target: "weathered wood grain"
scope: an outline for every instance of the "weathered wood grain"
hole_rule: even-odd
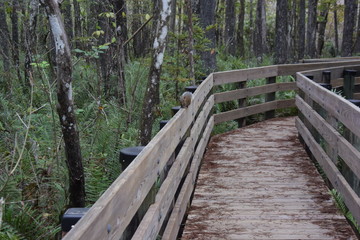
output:
[[[127,226],[157,179],[158,173],[161,172],[177,146],[191,124],[199,108],[211,90],[213,85],[213,79],[211,74],[198,88],[193,95],[193,100],[189,107],[178,112],[151,141],[138,156],[118,178],[114,182],[91,208],[87,213],[66,236],[64,239],[82,239],[86,240],[93,239],[119,239]]]
[[[167,213],[170,207],[183,175],[190,159],[193,155],[196,143],[201,136],[200,134],[206,124],[206,122],[214,104],[214,99],[212,95],[203,108],[203,111],[199,115],[191,130],[190,136],[187,139],[179,153],[179,154],[169,172],[169,176],[165,180],[156,196],[155,203],[151,206],[141,222],[133,238],[134,239],[156,239]]]
[[[359,123],[360,115],[360,109],[343,98],[332,92],[326,89],[319,86],[312,81],[308,80],[305,76],[300,73],[297,73],[297,86],[303,91],[312,99],[333,116],[343,123],[349,130],[358,136],[360,136],[360,128],[358,127]]]
[[[298,108],[312,125],[317,131],[331,147],[335,149],[338,154],[360,179],[360,152],[350,143],[338,132],[328,123],[315,111],[302,99],[298,95],[296,98],[296,105]]]
[[[355,235],[343,216],[339,214],[325,185],[315,167],[298,141],[294,118],[286,118],[284,119],[273,119],[252,125],[230,132],[212,137],[202,163],[193,199],[183,233],[182,239],[356,239]]]
[[[257,68],[245,69],[229,71],[221,72],[214,73],[214,86],[231,83],[240,82],[262,78],[277,76],[277,67],[275,64],[274,66],[258,67]]]
[[[268,93],[270,93],[278,91],[295,90],[297,89],[295,81],[290,83],[278,83],[270,84],[262,86],[234,90],[225,92],[217,93],[214,94],[215,99],[215,103],[219,103],[250,97]]]
[[[294,99],[288,99],[286,100],[278,100],[271,102],[264,103],[246,107],[225,112],[216,114],[214,115],[215,123],[216,124],[223,122],[229,121],[249,116],[260,113],[263,113],[267,111],[273,110],[290,107],[295,107],[295,103]]]
[[[352,60],[350,61],[332,62],[320,63],[316,63],[296,64],[292,64],[278,65],[278,72],[277,76],[281,76],[292,75],[296,74],[298,72],[310,71],[316,69],[315,73],[316,72],[321,72],[326,69],[333,68],[331,67],[350,66],[355,66],[360,64],[360,60]]]
[[[315,140],[305,126],[301,121],[302,120],[297,119],[296,126],[300,134],[306,143],[310,150],[317,160],[326,174],[327,177],[335,188],[340,192],[343,197],[344,201],[346,205],[353,215],[357,222],[360,222],[360,199],[350,186],[337,168],[321,147]]]
[[[214,119],[215,118],[211,117],[206,127],[202,138],[197,149],[190,167],[189,173],[185,180],[171,215],[169,221],[163,234],[162,239],[167,240],[176,240],[179,230],[181,226],[181,223],[186,211],[189,204],[190,198],[195,186],[196,178],[203,155],[204,155],[205,149],[209,140],[211,132],[213,128],[214,124]]]

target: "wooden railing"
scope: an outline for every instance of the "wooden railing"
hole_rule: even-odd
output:
[[[281,65],[215,73],[208,76],[197,89],[193,95],[192,102],[188,108],[182,108],[160,131],[136,158],[114,182],[86,214],[63,239],[125,239],[132,238],[123,234],[149,193],[155,189],[156,197],[137,227],[132,239],[155,239],[160,236],[164,239],[176,239],[193,192],[199,167],[214,125],[221,122],[240,119],[254,114],[270,112],[282,108],[295,107],[295,99],[277,100],[274,92],[298,89],[295,82],[285,83],[276,83],[276,76],[293,75],[297,72],[315,69],[360,64],[360,60],[350,60],[352,61],[286,65]],[[348,124],[348,120],[344,120],[344,124],[358,136],[360,123],[355,121],[354,117],[358,117],[356,108],[351,105],[347,104],[343,113],[348,116],[348,108],[351,113],[352,125]],[[239,99],[239,108],[225,112],[213,114],[213,108],[215,104]],[[212,94],[213,87],[234,82],[243,88],[230,91]],[[266,102],[252,106],[242,104],[246,98],[266,93]],[[266,85],[254,87],[245,87],[247,81],[266,77]],[[311,136],[302,123],[298,121],[299,128],[305,140],[311,144]],[[301,77],[299,85],[305,92],[307,84],[317,85]],[[169,167],[169,163],[173,163],[165,178],[160,183],[159,179],[162,172]],[[348,159],[356,156],[357,161],[360,154],[353,149],[353,155],[343,158]],[[175,150],[185,138],[185,142],[181,146],[180,152],[175,155]],[[349,203],[353,204],[355,198],[351,192],[349,199],[354,199]],[[297,106],[301,107],[299,97],[297,97]],[[354,163],[351,159],[349,165],[353,167]],[[353,206],[358,206],[358,200]],[[342,121],[342,117],[335,115]],[[353,168],[358,173],[357,167]],[[322,89],[318,92],[323,93]]]
[[[339,83],[349,80],[357,76],[346,76],[347,69],[360,71],[360,66],[339,67],[305,72],[297,74],[297,85],[301,91],[296,98],[296,105],[301,113],[296,122],[296,125],[300,135],[313,156],[320,165],[329,180],[335,189],[340,192],[346,205],[358,223],[360,223],[360,188],[359,184],[360,174],[360,108],[341,96],[319,85],[324,70],[330,71],[333,85],[340,87]],[[314,80],[309,79],[310,75]]]

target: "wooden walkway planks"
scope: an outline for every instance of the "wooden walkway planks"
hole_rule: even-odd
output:
[[[336,239],[357,239],[354,233],[343,216],[337,210],[325,185],[320,176],[298,141],[294,118],[285,118],[269,120],[227,133],[215,136],[211,140],[201,168],[194,196],[182,237],[182,239]]]

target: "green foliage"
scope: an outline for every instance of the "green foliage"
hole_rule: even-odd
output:
[[[341,212],[351,223],[357,231],[359,234],[360,232],[360,227],[351,213],[347,207],[341,195],[336,189],[333,189],[329,191],[335,201],[335,203],[337,207]]]

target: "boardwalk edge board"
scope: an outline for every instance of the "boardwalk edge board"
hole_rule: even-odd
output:
[[[332,83],[340,88],[343,83],[343,69],[351,69],[360,70],[360,58],[354,58],[315,60],[311,63],[279,65],[212,73],[201,83],[193,94],[192,102],[188,108],[180,110],[151,141],[129,166],[113,183],[90,209],[87,213],[64,238],[65,240],[74,239],[86,240],[93,239],[119,239],[134,216],[157,180],[159,175],[174,157],[174,152],[180,141],[190,133],[170,170],[171,175],[165,178],[155,199],[155,203],[149,208],[134,237],[138,237],[146,239],[156,239],[161,228],[165,229],[162,239],[176,239],[179,229],[193,190],[200,163],[214,125],[228,121],[240,119],[256,114],[267,112],[266,117],[272,116],[275,110],[297,106],[308,118],[329,143],[329,151],[334,150],[334,155],[339,154],[359,178],[360,172],[359,151],[337,133],[330,123],[321,125],[322,118],[305,102],[301,98],[280,100],[274,97],[276,92],[294,90],[299,89],[306,93],[308,99],[317,103],[331,115],[334,121],[339,120],[354,134],[360,137],[360,129],[359,125],[360,113],[359,109],[342,98],[318,86],[316,82],[310,81],[300,72],[305,71],[314,75],[318,83],[324,69],[332,69]],[[322,149],[317,146],[311,148],[331,171],[330,175],[335,183],[339,185],[350,210],[355,211],[353,214],[360,223],[359,200],[343,181],[343,177],[328,162],[329,158]],[[242,107],[225,112],[213,114],[214,105],[237,100]],[[217,85],[239,83],[243,88],[230,91],[212,94]],[[266,94],[265,103],[245,107],[245,98]],[[262,78],[268,78],[266,85],[254,87],[245,87],[247,81]],[[276,83],[276,77],[297,74],[297,82]],[[301,123],[297,121],[298,127],[309,143],[314,143]],[[186,177],[177,199],[173,196],[182,177]],[[169,221],[165,222],[165,214],[173,207]],[[190,161],[191,167],[189,172],[185,172],[185,167]],[[355,97],[360,98],[360,93],[354,93]],[[360,84],[360,77],[355,81]]]

